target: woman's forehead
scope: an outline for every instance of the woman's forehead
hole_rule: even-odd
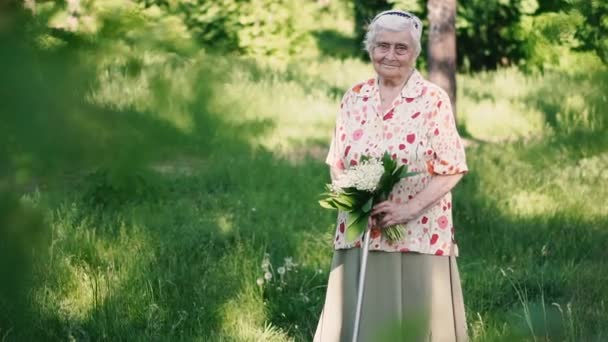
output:
[[[403,44],[410,45],[412,44],[412,40],[411,36],[408,32],[404,31],[390,31],[384,30],[376,33],[376,42],[384,42],[396,44],[398,43]]]

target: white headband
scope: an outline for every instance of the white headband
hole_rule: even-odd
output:
[[[372,20],[371,25],[375,23],[380,19],[385,16],[397,16],[402,17],[406,20],[410,20],[412,23],[413,32],[416,34],[412,37],[418,41],[420,41],[422,33],[422,23],[420,19],[414,15],[408,12],[396,10],[389,10],[379,14]]]

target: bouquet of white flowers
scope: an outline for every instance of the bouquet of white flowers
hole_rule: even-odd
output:
[[[362,156],[359,164],[347,169],[331,184],[327,184],[327,192],[322,195],[326,197],[318,202],[324,208],[341,210],[348,213],[347,227],[345,235],[347,241],[351,242],[357,239],[366,229],[371,211],[374,205],[387,199],[395,184],[404,178],[418,174],[407,171],[407,166],[403,165],[397,167],[397,163],[386,152],[381,159]],[[403,236],[403,230],[400,224],[384,229],[386,235],[390,241],[399,241]]]

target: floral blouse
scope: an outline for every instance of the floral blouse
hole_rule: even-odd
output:
[[[409,171],[420,172],[415,176],[402,179],[394,188],[388,199],[397,203],[404,203],[418,194],[429,182],[434,175],[449,175],[467,172],[464,147],[457,132],[449,98],[445,92],[436,85],[424,79],[418,71],[414,71],[406,85],[386,112],[380,113],[380,98],[378,80],[373,78],[352,87],[343,97],[326,163],[335,168],[342,170],[358,163],[361,155],[381,157],[387,150],[400,165],[406,164]],[[378,227],[372,227],[370,249],[393,252],[414,252],[437,255],[459,255],[454,236],[451,193],[448,193],[428,208],[419,216],[406,224],[404,238],[394,243],[387,240]],[[344,232],[346,227],[347,215],[344,211],[338,213],[334,245],[335,249],[346,249],[361,246],[361,238],[351,243],[346,242]]]

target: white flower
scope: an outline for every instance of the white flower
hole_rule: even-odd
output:
[[[370,159],[348,169],[335,180],[332,185],[333,191],[340,193],[343,188],[355,187],[358,190],[373,192],[377,187],[384,172],[384,167],[381,160],[377,159]]]
[[[267,281],[270,281],[272,278],[272,274],[269,272],[265,272],[264,277]]]
[[[280,267],[277,269],[277,273],[281,275],[285,274],[286,270],[285,267]]]
[[[284,265],[289,271],[292,268],[297,266],[297,264],[293,262],[293,261],[292,257],[288,257],[284,258]]]
[[[262,269],[266,270],[268,269],[270,265],[270,261],[268,259],[264,259],[261,266],[262,268]]]
[[[262,286],[264,283],[264,279],[262,278],[258,278],[256,281],[256,282],[258,286]]]

